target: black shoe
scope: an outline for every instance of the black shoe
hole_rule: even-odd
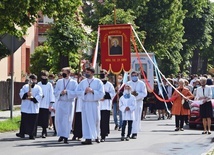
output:
[[[203,131],[202,134],[207,134],[207,131]]]
[[[64,138],[64,143],[68,144],[68,138]]]
[[[95,140],[97,143],[100,143],[100,139],[99,138]]]
[[[133,133],[131,137],[131,139],[137,139],[137,134],[135,133]]]
[[[179,128],[176,128],[175,131],[179,131]]]
[[[209,132],[208,130],[208,134],[211,134],[210,130]]]
[[[121,131],[121,127],[120,128],[119,126],[118,131]]]
[[[121,138],[121,141],[124,141],[125,137],[123,135]]]
[[[25,135],[18,133],[16,133],[16,136],[21,138],[25,138]]]
[[[80,143],[83,145],[91,145],[92,143],[91,139],[87,139],[84,141]]]
[[[115,125],[114,131],[115,130],[119,129],[118,128],[118,125]]]
[[[58,142],[64,141],[63,140],[64,138],[63,137],[59,137]]]
[[[130,137],[128,135],[126,138],[126,141],[129,141],[130,139]]]
[[[46,134],[42,134],[42,138],[46,138]]]
[[[160,118],[162,117],[158,117],[158,120],[162,119]]]
[[[136,135],[132,135],[131,139],[137,139],[137,136]]]
[[[76,139],[76,137],[74,135],[72,138],[72,141],[75,141]]]
[[[35,136],[29,136],[29,139],[34,140],[35,140]]]
[[[102,137],[101,142],[105,142],[105,138],[103,138]]]

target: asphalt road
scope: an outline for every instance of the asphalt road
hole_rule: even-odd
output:
[[[111,123],[111,133],[107,138],[105,142],[99,144],[93,141],[93,145],[89,145],[85,146],[80,144],[80,141],[73,141],[69,140],[69,144],[66,144],[57,142],[58,137],[52,136],[53,132],[52,130],[49,130],[48,137],[44,139],[40,137],[41,133],[40,128],[38,131],[38,137],[34,140],[29,140],[27,136],[25,139],[17,138],[15,135],[16,132],[4,133],[0,133],[0,154],[5,155],[30,155],[28,154],[37,155],[63,155],[67,154],[82,155],[129,155],[137,154],[142,155],[197,155],[206,154],[212,147],[213,143],[214,132],[210,135],[202,135],[201,132],[202,132],[201,128],[194,130],[190,130],[187,125],[184,127],[184,131],[175,132],[174,121],[174,117],[170,120],[161,120],[157,121],[157,116],[153,115],[149,115],[146,120],[141,122],[142,127],[142,131],[138,135],[138,139],[132,139],[129,141],[121,141],[120,138],[121,131],[115,131],[113,123]]]

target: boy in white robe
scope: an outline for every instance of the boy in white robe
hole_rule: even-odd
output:
[[[42,128],[42,138],[46,138],[47,134],[47,129],[49,124],[50,112],[49,110],[52,105],[55,101],[55,98],[52,84],[49,82],[48,81],[48,74],[50,74],[46,71],[45,70],[41,71],[41,81],[37,84],[42,88],[43,94],[43,96],[40,105],[38,121],[38,126],[41,126]]]
[[[82,126],[83,138],[86,140],[82,142],[83,145],[87,145],[92,144],[92,139],[96,139],[96,140],[99,144],[99,139],[98,139],[100,127],[99,125],[100,123],[100,115],[99,104],[99,100],[102,99],[105,94],[104,87],[102,81],[94,77],[94,75],[95,71],[93,67],[90,67],[86,68],[86,73],[85,75],[86,79],[82,80],[78,86],[77,89],[78,98],[79,96],[82,100]]]
[[[135,119],[135,114],[136,102],[135,95],[134,97],[131,93],[131,87],[129,85],[125,85],[124,90],[124,95],[120,97],[119,102],[119,109],[121,110],[122,114],[123,121],[122,125],[121,140],[122,141],[124,141],[125,137],[125,129],[128,122],[128,131],[127,133],[126,140],[129,141],[131,133],[132,128],[132,124]]]
[[[70,78],[70,68],[68,67],[66,67],[62,69],[63,74],[62,72],[63,79],[59,79],[56,84],[55,91],[56,100],[57,104],[56,105],[55,118],[55,122],[57,134],[57,136],[59,136],[58,142],[60,142],[64,140],[64,143],[68,143],[68,139],[70,135],[70,133],[72,129],[72,124],[74,113],[74,98],[76,97],[76,93],[75,91],[78,85],[76,81]]]
[[[109,128],[110,120],[110,112],[112,108],[112,100],[116,94],[115,91],[113,84],[109,82],[106,80],[107,76],[107,71],[103,70],[102,72],[101,70],[100,78],[103,83],[105,92],[104,98],[100,100],[100,107],[101,119],[100,124],[101,138],[101,142],[104,142],[106,137],[110,132],[110,126]]]
[[[137,137],[137,134],[140,130],[141,124],[141,119],[143,108],[143,100],[147,95],[147,91],[146,86],[144,82],[138,79],[138,73],[134,71],[131,74],[131,82],[130,80],[127,84],[131,86],[132,90],[132,95],[134,95],[136,99],[135,117],[135,118],[134,122],[133,120],[132,129],[132,134],[131,138],[134,139],[138,138]]]
[[[21,100],[22,98],[21,107],[21,122],[20,129],[19,133],[16,134],[17,137],[24,138],[26,133],[27,134],[29,135],[29,139],[35,139],[36,133],[37,123],[39,111],[39,106],[43,95],[42,90],[40,86],[36,84],[37,82],[37,76],[33,74],[29,76],[30,82],[32,82],[33,83],[25,84],[22,88],[19,93]]]

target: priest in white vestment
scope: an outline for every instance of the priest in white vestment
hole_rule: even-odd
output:
[[[86,68],[86,73],[85,75],[86,79],[82,80],[78,86],[77,89],[78,98],[79,96],[82,100],[82,124],[83,138],[86,140],[81,143],[84,144],[92,144],[92,139],[96,139],[97,142],[99,142],[98,135],[99,137],[100,123],[100,114],[99,103],[100,99],[102,99],[105,94],[104,88],[103,84],[101,80],[94,77],[95,70],[92,67]]]
[[[70,78],[70,68],[68,67],[62,69],[62,74],[63,78],[58,80],[56,84],[55,90],[56,102],[55,119],[55,123],[57,134],[57,136],[59,136],[58,142],[60,142],[64,140],[64,143],[68,143],[68,139],[70,135],[70,133],[72,129],[72,125],[74,113],[74,98],[76,97],[76,93],[75,91],[78,85],[76,81]]]
[[[147,91],[146,86],[144,82],[138,79],[138,73],[134,71],[131,74],[131,82],[130,80],[127,84],[131,86],[132,90],[132,95],[134,95],[136,99],[135,117],[135,118],[134,122],[133,120],[132,129],[132,134],[131,138],[134,139],[138,138],[137,137],[137,134],[140,130],[141,124],[141,118],[143,107],[143,100],[147,95]]]

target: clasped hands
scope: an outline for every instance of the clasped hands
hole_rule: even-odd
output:
[[[134,90],[131,94],[135,96],[138,96],[138,93],[135,91]]]
[[[127,107],[126,106],[125,111],[129,111],[130,109],[131,108]]]
[[[88,86],[85,90],[86,95],[88,93],[94,93],[93,89],[92,89],[89,87]]]
[[[67,94],[67,90],[63,90],[60,95],[62,96]]]

